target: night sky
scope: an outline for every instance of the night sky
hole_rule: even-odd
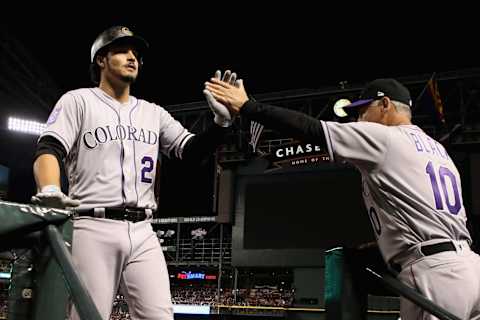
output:
[[[125,25],[150,43],[151,49],[145,59],[145,67],[133,93],[138,96],[166,105],[202,100],[203,82],[217,69],[231,68],[239,73],[251,93],[259,93],[337,85],[341,81],[360,83],[379,77],[398,77],[476,67],[478,63],[479,52],[473,41],[476,28],[473,20],[462,19],[454,23],[439,16],[416,14],[414,10],[407,16],[388,14],[355,15],[355,6],[349,14],[331,9],[277,4],[268,9],[252,9],[252,5],[232,3],[232,8],[220,7],[220,13],[209,8],[181,3],[167,9],[161,2],[156,9],[129,5],[124,10],[119,4],[109,13],[95,12],[96,8],[86,8],[79,11],[75,8],[55,8],[55,12],[43,13],[35,17],[5,16],[0,23],[6,31],[21,42],[39,65],[45,69],[57,84],[61,92],[90,85],[88,71],[90,48],[96,36],[103,30],[113,25]]]

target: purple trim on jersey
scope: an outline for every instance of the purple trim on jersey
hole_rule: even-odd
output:
[[[79,132],[80,133],[84,131],[85,121],[82,121],[81,124]],[[87,105],[87,101],[86,101],[84,96],[82,95],[80,95],[79,98],[83,101],[83,105],[85,106]],[[84,119],[84,109],[80,108],[81,113],[82,111],[81,117],[82,115],[82,119]],[[76,97],[73,95],[72,95],[72,96]],[[78,136],[77,139],[79,138]]]
[[[424,132],[423,130],[416,125],[410,124],[412,125],[399,125],[402,127],[408,127],[408,129],[412,130],[421,131],[419,132]]]
[[[107,100],[96,92],[95,88],[90,88],[91,92],[99,99],[104,103],[116,113],[119,121],[119,125],[121,125],[120,116],[119,112],[118,111],[115,107],[110,104],[110,101]],[[99,90],[101,90],[100,88]]]
[[[122,176],[122,192],[123,204],[127,203],[126,202],[126,198],[125,187],[125,178],[123,170],[123,164],[125,156],[124,153],[123,141],[121,139],[121,149],[120,160],[120,164]]]
[[[417,291],[417,292],[421,292],[419,287],[417,283],[415,275],[413,271],[413,267],[411,264],[409,267],[410,270],[410,274],[412,278],[414,286]]]
[[[123,140],[119,138],[121,146],[120,160],[120,164],[122,176],[122,192],[123,204],[127,203],[126,202],[125,185],[125,178],[123,170],[124,152]],[[96,88],[90,88],[90,90],[98,99],[104,103],[113,110],[116,114],[118,118],[118,124],[121,125],[121,121],[119,112],[118,112],[114,106],[110,105],[110,101],[107,100],[96,92]],[[100,89],[98,88],[98,90],[102,90]]]
[[[44,131],[41,137],[48,136],[46,135],[51,136],[55,138],[61,142],[64,146],[68,152],[69,152],[71,148],[68,144],[66,140],[56,132],[54,131]]]
[[[324,133],[325,135],[328,139],[327,146],[329,153],[329,154],[331,157],[331,162],[335,162],[335,158],[333,150],[333,146],[330,133],[327,122],[323,121],[321,123],[324,128],[326,129]]]
[[[410,274],[413,281],[414,287],[418,293],[419,292],[421,294],[425,294],[420,289],[417,283],[415,275],[413,271],[413,265],[410,265],[409,268]],[[424,319],[424,315],[425,313],[423,309],[421,308],[420,307],[421,313],[419,319]]]
[[[364,100],[359,100],[352,103],[341,108],[345,108],[358,107],[363,106],[369,104],[376,99],[362,99]]]
[[[72,149],[67,156],[66,160],[68,163],[69,161],[72,166],[74,166],[71,170],[67,171],[68,173],[68,180],[71,186],[77,185],[78,177],[77,175],[71,174],[69,173],[74,172],[79,172],[78,169],[78,157],[80,152],[79,152],[81,144],[78,139],[77,139],[73,146],[72,145]],[[69,189],[69,197],[74,198],[76,198],[74,191],[77,191],[70,188]],[[70,166],[67,165],[65,169]]]
[[[136,158],[135,143],[135,139],[132,139],[133,150],[133,154],[135,175],[134,174],[135,180],[134,178],[135,184],[135,191],[137,200],[136,201],[136,205],[138,208],[139,197],[137,189],[137,177]],[[136,99],[136,103],[135,104],[130,111],[129,116],[130,125],[133,127],[132,118],[132,113],[137,106],[139,105],[138,103],[138,99]]]

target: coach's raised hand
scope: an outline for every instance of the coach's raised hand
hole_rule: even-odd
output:
[[[239,113],[240,109],[241,109],[245,102],[249,100],[248,96],[243,85],[243,80],[241,79],[236,80],[233,84],[231,82],[225,81],[225,74],[223,78],[217,77],[217,73],[221,74],[220,71],[217,71],[216,76],[210,79],[210,81],[206,82],[205,85],[206,90],[204,90],[204,94],[210,93],[218,101],[225,105],[235,114]],[[227,74],[228,71],[224,73]]]

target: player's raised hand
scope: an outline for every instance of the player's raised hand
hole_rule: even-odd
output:
[[[208,92],[218,101],[222,103],[230,109],[230,111],[236,114],[238,113],[245,102],[249,100],[248,96],[243,85],[243,79],[235,79],[235,83],[228,82],[223,80],[227,77],[227,71],[222,80],[217,75],[205,83],[205,88],[204,93]]]
[[[229,71],[231,70],[226,70],[222,78],[221,71],[219,70],[218,69],[215,73],[214,78],[215,78],[229,84],[234,85],[235,85],[236,80],[237,78],[237,74],[234,72]]]
[[[223,104],[214,98],[212,94],[208,90],[204,90],[203,92],[206,98],[208,104],[210,108],[214,114],[214,122],[221,126],[225,127],[229,127],[233,121],[233,117],[231,113],[227,107]],[[225,83],[234,85],[237,81],[237,75],[229,70],[225,71],[222,78],[221,70],[217,70],[214,75],[214,78]]]
[[[80,201],[72,199],[63,193],[58,186],[54,185],[48,185],[43,187],[36,195],[31,198],[32,203],[43,206],[63,209],[76,207],[80,205]]]

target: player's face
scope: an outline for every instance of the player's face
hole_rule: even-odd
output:
[[[111,48],[108,53],[106,67],[104,70],[112,76],[121,80],[128,83],[133,83],[136,79],[138,75],[139,62],[137,58],[138,54],[134,47],[127,45],[122,45],[120,46],[116,46]]]

